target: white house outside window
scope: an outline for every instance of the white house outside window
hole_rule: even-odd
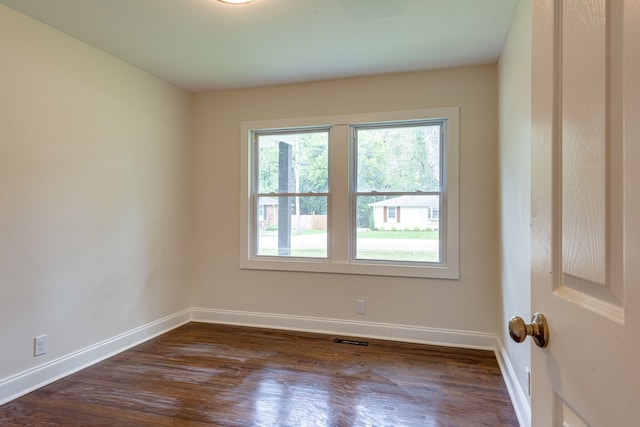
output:
[[[320,117],[241,123],[242,134],[241,263],[241,268],[441,278],[458,278],[458,108],[443,108],[341,116]]]

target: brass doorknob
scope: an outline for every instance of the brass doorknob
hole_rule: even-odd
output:
[[[520,343],[524,341],[527,335],[531,336],[537,346],[543,348],[547,347],[549,340],[549,328],[545,316],[539,313],[535,313],[532,318],[532,323],[526,324],[524,320],[516,315],[509,320],[509,333],[512,339],[517,342]]]

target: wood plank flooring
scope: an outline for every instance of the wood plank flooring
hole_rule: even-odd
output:
[[[493,353],[489,351],[450,348],[367,339],[368,346],[333,343],[335,336],[192,322],[0,407],[0,425],[61,426],[157,426],[344,426],[518,426],[517,420]]]

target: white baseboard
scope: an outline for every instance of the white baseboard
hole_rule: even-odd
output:
[[[55,381],[110,357],[125,350],[166,332],[190,321],[190,310],[188,309],[139,327],[119,335],[34,368],[20,373],[0,381],[0,405],[1,405]]]
[[[529,402],[518,380],[512,364],[501,341],[497,339],[496,357],[499,365],[516,414],[521,427],[531,427],[531,410]]]
[[[379,339],[448,346],[454,347],[496,350],[497,335],[470,331],[463,331],[379,323],[298,316],[210,309],[192,307],[191,311],[192,321],[268,328],[341,335],[374,339]]]

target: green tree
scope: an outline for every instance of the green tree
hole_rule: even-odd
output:
[[[400,192],[439,191],[440,139],[440,124],[421,124],[407,126],[365,127],[357,129],[357,172],[356,183],[358,192]],[[326,193],[328,189],[328,173],[329,133],[325,130],[300,133],[284,133],[280,135],[266,134],[259,138],[258,160],[259,193],[278,193],[279,164],[278,159],[278,141],[284,141],[292,145],[292,192],[307,193]],[[369,204],[382,200],[385,196],[363,196],[357,198],[357,215],[358,227],[369,228],[372,221],[372,208]],[[304,196],[299,198],[299,209],[301,214],[327,214],[327,197]]]
[[[265,194],[280,192],[279,183],[280,166],[279,161],[279,144],[283,142],[292,146],[292,157],[290,175],[291,188],[287,192],[296,193],[326,193],[328,189],[328,131],[315,131],[302,133],[265,134],[258,137],[258,192]],[[326,196],[304,196],[299,198],[300,214],[326,214]],[[294,204],[292,209],[296,209]]]
[[[296,177],[299,179],[298,185],[301,192],[305,192],[324,193],[328,192],[328,132],[316,132],[301,135],[297,142],[297,146],[294,150],[294,165]],[[300,213],[304,215],[314,214],[327,214],[326,196],[319,197],[307,196],[300,198]]]
[[[364,192],[376,191],[381,192],[398,192],[435,191],[439,190],[439,162],[440,148],[439,143],[440,125],[421,125],[417,126],[368,128],[357,129],[357,192]],[[369,204],[385,199],[385,196],[360,196],[357,201],[357,215],[358,227],[369,227],[373,209]]]

